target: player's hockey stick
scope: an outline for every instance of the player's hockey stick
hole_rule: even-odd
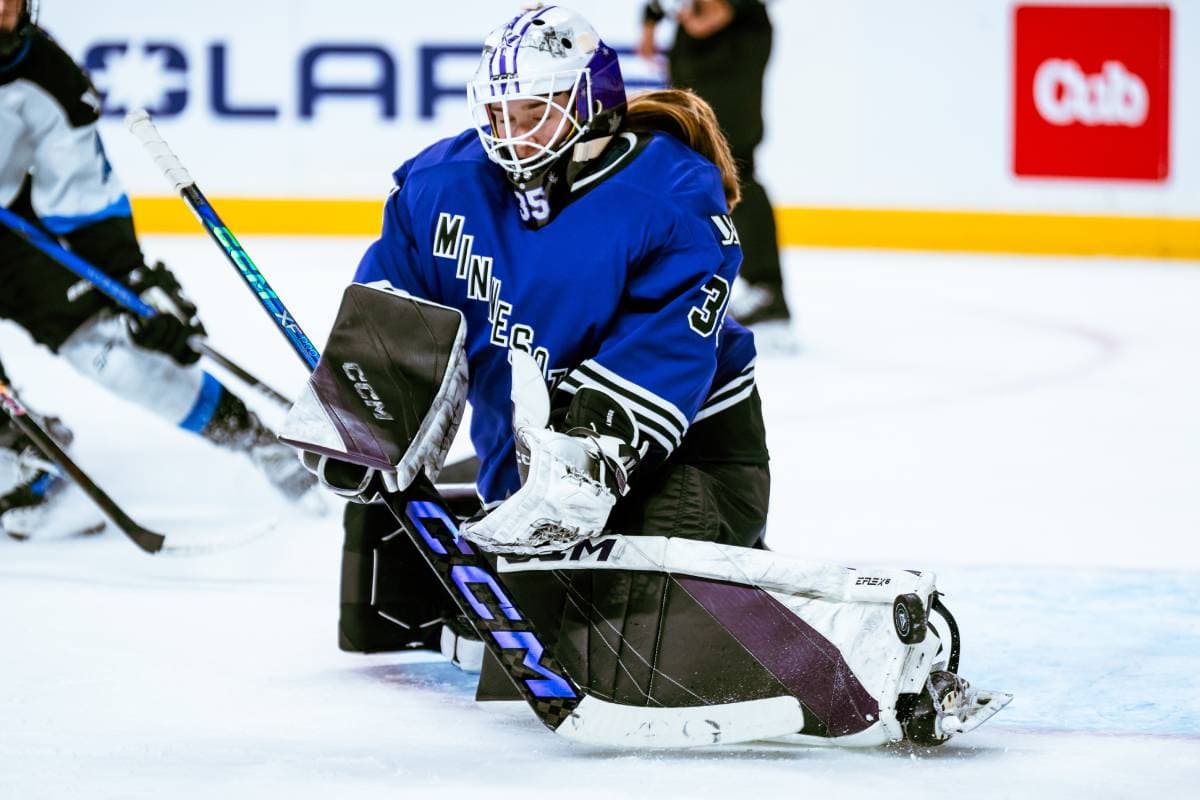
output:
[[[0,221],[33,246],[64,267],[90,283],[121,306],[143,318],[149,318],[159,313],[156,309],[145,302],[131,289],[74,253],[65,249],[39,228],[11,210],[0,207]],[[202,336],[195,336],[188,341],[192,347],[234,375],[250,387],[281,406],[290,407],[290,400],[215,349]]]
[[[572,679],[549,650],[529,617],[522,611],[490,563],[459,534],[457,521],[436,489],[422,473],[406,491],[384,495],[387,506],[540,720],[550,729],[567,738],[586,743],[631,747],[649,746],[676,747],[748,740],[785,734],[801,729],[804,714],[796,697],[779,697],[723,704],[668,708],[620,705],[587,693]],[[311,371],[317,368],[321,356],[257,268],[205,198],[143,110],[129,114],[127,123],[221,248]]]
[[[19,430],[27,436],[42,453],[56,465],[60,474],[69,477],[122,532],[146,553],[157,553],[163,548],[166,537],[142,527],[135,522],[101,489],[86,475],[62,449],[32,418],[9,386],[0,381],[0,404]]]
[[[179,556],[202,556],[220,553],[251,543],[274,531],[278,527],[279,519],[273,519],[251,527],[249,530],[210,539],[180,543],[173,537],[173,543],[165,543],[158,552],[164,555]],[[50,473],[61,479],[71,480],[60,466],[39,452],[26,451],[20,454],[17,459],[18,465]]]
[[[315,368],[319,359],[319,353],[262,275],[258,268],[231,232],[224,224],[187,171],[159,134],[147,111],[140,109],[129,113],[126,118],[126,126],[142,143],[168,181],[181,195],[210,236],[219,246],[229,262],[236,268],[247,286],[272,317],[291,343],[295,351],[310,371]]]

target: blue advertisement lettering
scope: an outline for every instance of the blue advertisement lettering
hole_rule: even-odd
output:
[[[220,116],[247,119],[276,119],[280,113],[277,106],[268,105],[235,107],[229,99],[229,91],[227,73],[227,46],[223,43],[215,43],[209,46],[210,66],[209,79],[210,103],[214,114]]]
[[[433,119],[435,115],[435,107],[439,100],[447,98],[456,98],[460,106],[466,95],[465,85],[460,81],[438,82],[439,64],[447,59],[463,60],[472,65],[479,59],[480,49],[479,45],[423,45],[418,49],[419,71],[419,114],[422,119]]]
[[[315,45],[304,50],[300,59],[299,76],[299,113],[301,118],[312,119],[316,101],[324,97],[369,97],[378,102],[382,118],[388,120],[395,119],[398,113],[397,70],[396,62],[386,50],[374,45]],[[376,80],[362,84],[341,83],[319,84],[316,75],[319,61],[331,58],[369,59],[375,61],[378,71]]]
[[[162,120],[179,116],[189,107],[191,78],[197,79],[194,87],[207,91],[207,107],[213,118],[230,121],[271,121],[283,118],[287,87],[276,97],[249,98],[238,95],[239,79],[233,43],[219,40],[210,42],[190,60],[183,45],[168,40],[124,41],[107,39],[85,49],[84,62],[103,98],[103,115],[118,118],[135,108],[143,107]],[[381,120],[392,121],[400,115],[399,57],[380,45],[362,42],[338,43],[314,42],[300,50],[295,62],[296,118],[313,121],[322,110],[346,103],[369,104]],[[432,120],[452,109],[457,116],[466,93],[464,82],[480,55],[478,43],[430,43],[415,45],[417,100],[411,111],[423,120]],[[634,58],[629,58],[624,82],[629,89],[651,88],[663,85]],[[344,78],[346,67],[355,67],[363,77]],[[627,47],[613,49],[627,57],[632,51]]]

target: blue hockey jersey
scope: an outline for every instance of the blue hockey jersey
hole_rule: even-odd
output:
[[[572,184],[572,199],[548,224],[536,229],[523,224],[522,215],[545,213],[542,197],[516,190],[487,158],[473,129],[430,147],[394,172],[396,186],[386,203],[382,236],[365,253],[354,280],[363,284],[383,280],[411,294],[460,309],[467,318],[472,440],[481,465],[477,488],[487,506],[500,502],[520,486],[511,421],[509,348],[530,352],[559,392],[573,393],[587,386],[606,392],[630,412],[638,427],[636,447],[645,442],[662,457],[679,447],[692,422],[747,399],[753,390],[754,343],[751,334],[724,314],[741,257],[736,231],[728,215],[718,169],[671,135],[621,133],[624,155]]]

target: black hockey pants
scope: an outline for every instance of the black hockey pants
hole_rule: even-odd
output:
[[[116,303],[69,270],[20,238],[6,226],[0,224],[0,319],[12,320],[27,331],[34,340],[55,352],[84,323],[102,310],[117,307]],[[118,217],[94,223],[64,238],[75,253],[119,280],[126,280],[130,271],[142,265],[142,256],[135,238],[131,219]],[[9,209],[34,224],[39,224],[30,201],[30,185],[28,181]]]

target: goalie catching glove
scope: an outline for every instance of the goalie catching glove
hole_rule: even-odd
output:
[[[514,431],[523,478],[522,487],[483,518],[463,525],[463,535],[486,551],[506,553],[537,554],[560,550],[602,533],[614,504],[627,491],[628,477],[641,455],[629,442],[637,440],[634,418],[608,395],[592,389],[580,389],[567,412],[565,433],[548,428],[549,399],[540,368],[526,352],[510,351],[513,376]]]
[[[405,490],[423,471],[434,482],[461,420],[467,389],[466,322],[459,311],[379,285],[352,284],[346,289],[327,346],[302,395],[290,411],[279,439],[303,451],[302,460],[326,488],[355,502],[371,502],[387,491]]]

